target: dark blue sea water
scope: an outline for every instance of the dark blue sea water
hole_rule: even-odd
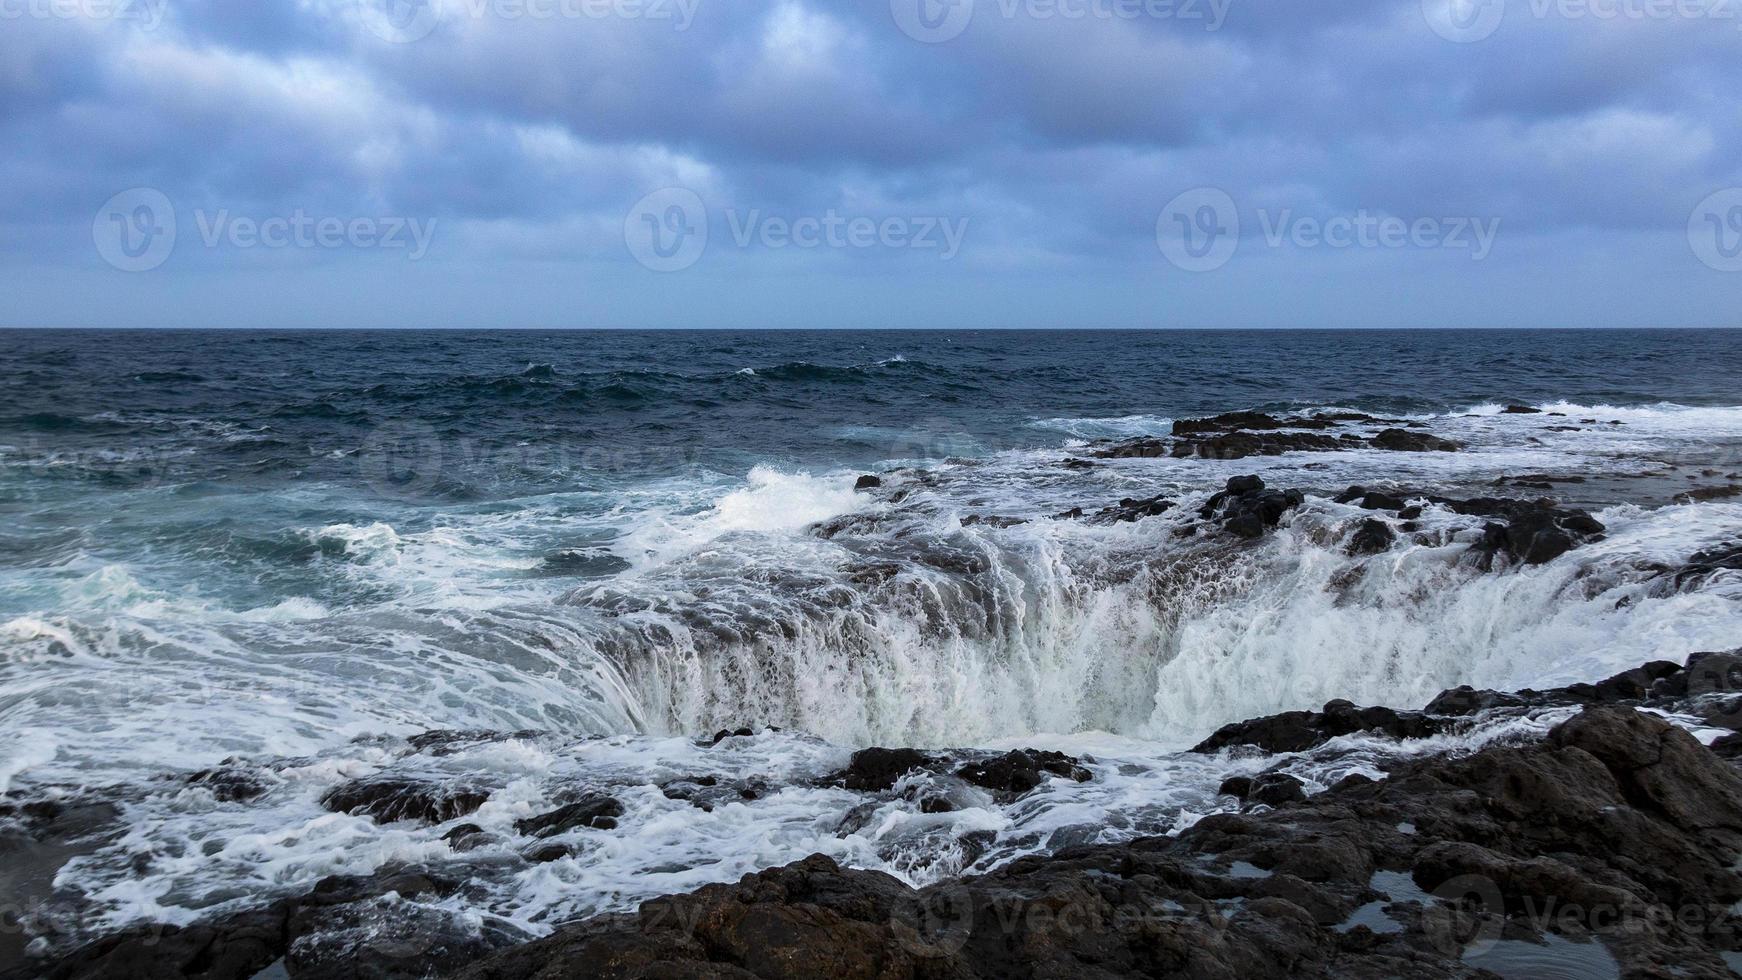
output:
[[[1050,418],[1170,417],[1254,408],[1269,411],[1330,404],[1378,412],[1441,412],[1488,402],[1724,405],[1742,403],[1742,331],[800,332],[0,332],[0,440],[28,451],[94,454],[95,473],[73,464],[70,478],[215,480],[255,486],[315,480],[354,481],[365,475],[346,452],[371,443],[444,453],[438,477],[415,489],[473,499],[659,473],[698,464],[741,473],[757,463],[864,464],[917,450],[1037,447],[1054,444],[1058,434],[1033,423]]]
[[[1733,646],[1742,624],[1742,579],[1720,575],[1688,588],[1667,588],[1657,571],[1741,536],[1742,409],[1742,332],[265,333],[0,332],[0,795],[125,798],[127,834],[56,871],[53,888],[91,931],[137,920],[183,922],[391,862],[448,864],[471,881],[465,903],[528,929],[822,852],[923,882],[963,869],[967,835],[993,834],[979,868],[1066,842],[1170,831],[1224,805],[1214,791],[1233,764],[1177,752],[1225,722],[1342,699],[1409,706],[1462,682],[1503,689],[1590,680],[1650,660]],[[864,744],[1054,748],[1094,757],[1096,777],[1014,805],[922,816],[900,798],[846,830],[858,796],[818,786],[819,778]],[[1468,556],[1481,522],[1433,507],[1383,555],[1351,555],[1346,541],[1368,513],[1332,499],[1351,484],[1461,495],[1545,493],[1592,511],[1607,533],[1541,566],[1483,569]],[[1169,437],[1174,419],[1239,409],[1365,411],[1462,446],[1459,452],[1391,452],[1357,439],[1344,450],[1242,458],[1123,458],[1084,462],[1102,438]],[[449,827],[404,827],[326,811],[321,796],[344,780],[414,766],[427,778],[484,779],[492,797],[472,818],[504,842],[461,855],[441,841]],[[625,801],[619,829],[568,859],[531,867],[513,851],[513,821],[587,787]],[[1279,529],[1252,543],[1197,531],[1195,507],[1236,475],[1307,494]],[[773,791],[706,812],[662,794],[661,783],[695,773],[772,780]],[[552,733],[479,745],[452,755],[409,754],[404,737],[434,728]],[[246,807],[188,785],[190,774],[228,759],[270,788]],[[1134,523],[1100,523],[1054,516],[1163,494],[1180,506]],[[1382,762],[1376,754],[1282,760],[1313,787]],[[764,724],[782,729],[705,749],[693,736]]]

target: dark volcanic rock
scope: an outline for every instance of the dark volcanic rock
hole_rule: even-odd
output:
[[[196,773],[187,779],[189,785],[202,787],[211,792],[216,799],[222,802],[249,802],[265,794],[272,785],[260,771],[245,766],[233,760],[228,760],[221,766]]]
[[[1349,540],[1348,551],[1350,555],[1367,555],[1378,554],[1390,549],[1396,539],[1396,535],[1389,524],[1381,520],[1369,518],[1362,521],[1360,525]]]
[[[1169,454],[1176,458],[1197,457],[1207,459],[1229,460],[1260,456],[1275,456],[1290,452],[1330,452],[1346,448],[1347,444],[1338,438],[1317,433],[1285,432],[1263,433],[1238,431],[1227,433],[1177,440]]]
[[[934,759],[925,753],[911,749],[868,748],[854,753],[847,768],[831,778],[849,790],[878,791],[890,789],[906,773],[915,769],[929,769],[936,764]]]
[[[1742,571],[1742,543],[1707,550],[1693,554],[1681,568],[1673,570],[1672,576],[1674,585],[1678,589],[1702,583],[1712,575],[1725,571]]]
[[[1402,429],[1393,428],[1384,430],[1371,439],[1371,443],[1374,447],[1391,451],[1414,452],[1425,452],[1434,451],[1449,452],[1458,451],[1462,448],[1458,443],[1426,434]]]
[[[512,945],[522,944],[530,937],[501,921],[475,919],[427,905],[457,892],[460,883],[412,869],[389,868],[367,877],[342,876],[323,879],[310,893],[216,921],[186,926],[141,926],[107,936],[53,960],[31,964],[5,975],[5,980],[87,980],[110,977],[149,980],[248,980],[278,961],[298,980],[414,980],[454,970]]]
[[[1051,858],[1025,858],[985,874],[913,890],[884,873],[844,870],[823,855],[686,895],[649,901],[637,913],[593,918],[519,948],[489,955],[456,975],[467,980],[663,977],[861,978],[1126,977],[1286,978],[1477,977],[1481,960],[1464,961],[1466,943],[1504,938],[1534,942],[1553,932],[1565,943],[1601,943],[1582,959],[1613,957],[1624,976],[1714,979],[1730,976],[1718,952],[1738,947],[1732,904],[1742,896],[1742,777],[1686,734],[1648,715],[1609,707],[1589,709],[1538,743],[1404,763],[1383,781],[1352,780],[1304,801],[1276,779],[1276,808],[1262,813],[1213,815],[1173,837],[1065,849]],[[1350,922],[1357,907],[1376,909],[1365,920],[1381,930]]]
[[[858,478],[855,484],[854,491],[862,491],[880,488],[884,483],[880,477],[872,475],[863,475]]]
[[[426,823],[441,823],[472,813],[485,803],[490,795],[487,790],[411,778],[391,777],[369,777],[344,784],[331,790],[322,799],[322,805],[331,811],[368,816],[382,823],[411,820]]]
[[[1209,753],[1236,746],[1253,746],[1271,753],[1300,752],[1317,746],[1335,737],[1362,732],[1382,734],[1402,739],[1423,738],[1449,730],[1453,724],[1424,712],[1398,711],[1384,707],[1360,708],[1345,700],[1336,700],[1326,704],[1321,712],[1295,711],[1226,725],[1193,748],[1192,752]]]
[[[1503,409],[1502,414],[1541,414],[1542,410],[1532,407],[1520,405],[1508,405]]]
[[[1123,499],[1115,506],[1104,508],[1089,518],[1090,523],[1105,524],[1133,522],[1149,517],[1162,515],[1176,506],[1173,501],[1161,496],[1143,499],[1129,498]],[[1082,517],[1082,511],[1078,509],[1075,516]]]
[[[544,814],[516,822],[515,828],[518,833],[543,839],[563,834],[579,828],[614,829],[617,825],[617,818],[625,812],[622,804],[613,798],[601,796],[589,796],[581,800]]]
[[[1486,525],[1483,536],[1473,547],[1483,568],[1491,567],[1496,556],[1504,553],[1519,562],[1530,565],[1546,563],[1580,545],[1598,539],[1607,529],[1583,510],[1560,508],[1554,500],[1542,499],[1531,501],[1512,498],[1482,497],[1462,500],[1432,495],[1408,493],[1394,495],[1353,486],[1334,499],[1339,503],[1356,503],[1364,509],[1394,511],[1406,519],[1419,516],[1419,504],[1410,503],[1416,501],[1442,506],[1460,515],[1493,518],[1494,522]]]
[[[1080,765],[1080,760],[1056,751],[1039,751],[1028,749],[1013,751],[995,758],[962,766],[954,773],[966,782],[1000,793],[1021,795],[1035,789],[1048,777],[1057,776],[1087,783],[1092,777],[1091,773]]]
[[[1028,523],[1027,519],[1014,517],[991,515],[971,515],[960,519],[961,526],[968,527],[983,525],[1003,529],[1022,525]]]
[[[1228,532],[1247,539],[1260,537],[1268,529],[1276,527],[1286,513],[1302,503],[1305,497],[1298,491],[1269,491],[1257,475],[1230,478],[1225,490],[1213,495],[1199,511],[1200,517],[1217,522]]]

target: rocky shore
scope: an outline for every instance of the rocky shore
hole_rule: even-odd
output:
[[[1598,682],[1542,691],[1447,690],[1421,711],[1332,704],[1227,726],[1192,750],[1205,755],[1266,756],[1377,738],[1417,745],[1377,780],[1355,774],[1313,795],[1278,765],[1222,786],[1239,805],[1169,836],[1073,847],[916,890],[885,873],[848,869],[821,855],[697,892],[645,902],[637,912],[590,917],[536,940],[487,917],[442,915],[441,901],[468,886],[431,869],[390,866],[371,876],[327,878],[307,894],[198,926],[134,928],[10,971],[9,978],[467,977],[482,980],[588,977],[1468,977],[1545,975],[1722,978],[1742,961],[1742,777],[1733,766],[1742,718],[1742,652],[1650,664]],[[827,782],[869,796],[901,791],[917,769],[1016,801],[1053,781],[1094,778],[1077,760],[1057,752],[949,753],[867,748]],[[448,820],[479,804],[477,787],[361,780],[329,795],[326,806],[392,820]],[[621,809],[609,798],[583,798],[519,825],[531,849],[576,826],[609,833]],[[1481,719],[1560,711],[1547,737],[1498,739],[1471,753],[1434,742]],[[664,789],[700,807],[760,789],[692,779]],[[90,815],[75,809],[18,814],[42,841]],[[245,800],[256,790],[241,773],[213,770],[193,777]],[[490,733],[431,733],[421,747],[435,752]],[[922,802],[922,809],[954,806],[946,792]],[[464,826],[447,838],[454,849],[468,846]]]

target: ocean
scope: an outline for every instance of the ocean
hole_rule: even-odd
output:
[[[1216,786],[1276,762],[1182,752],[1225,723],[1333,700],[1412,707],[1459,683],[1509,689],[1587,681],[1652,660],[1735,647],[1742,632],[1742,578],[1719,573],[1690,588],[1664,588],[1662,570],[1741,537],[1742,408],[1742,331],[808,332],[236,332],[0,332],[0,787],[14,801],[103,793],[119,802],[123,831],[61,866],[40,896],[80,936],[139,921],[184,923],[395,862],[460,869],[471,885],[443,902],[538,935],[562,921],[822,853],[919,884],[1077,843],[1176,831],[1228,806]],[[1544,564],[1483,569],[1468,559],[1470,523],[1433,510],[1383,555],[1351,556],[1345,542],[1361,510],[1333,499],[1351,484],[1470,496],[1552,496],[1601,520],[1604,535]],[[873,808],[822,778],[871,745],[967,749],[1050,748],[1086,757],[1097,778],[1032,796],[929,814],[899,794]],[[1462,445],[1461,452],[1394,452],[1369,446],[1240,458],[1096,458],[1101,441],[1170,436],[1175,420],[1246,410],[1285,415],[1360,412]],[[412,768],[424,779],[480,782],[489,802],[465,819],[500,841],[461,853],[442,839],[455,822],[422,827],[329,811],[320,800],[346,780]],[[625,807],[617,829],[554,863],[520,862],[512,825],[581,789],[605,789]],[[1244,474],[1308,495],[1274,534],[1233,544],[1189,529],[1198,503]],[[1375,740],[1367,751],[1287,762],[1318,789],[1403,749]],[[1144,520],[1106,523],[1057,515],[1162,495],[1186,504]],[[217,765],[251,772],[268,787],[258,799],[229,800],[188,779]],[[430,730],[520,733],[437,753],[410,750],[407,738]],[[745,790],[705,809],[665,789],[702,775]],[[1519,734],[1494,728],[1468,736],[1468,746]]]

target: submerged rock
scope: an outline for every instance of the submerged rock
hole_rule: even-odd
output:
[[[956,776],[972,784],[999,793],[1020,795],[1033,790],[1049,777],[1061,777],[1084,783],[1093,778],[1091,772],[1082,766],[1079,759],[1058,752],[1025,749],[1012,751],[996,758],[967,764],[956,770]]]
[[[408,821],[433,824],[446,822],[473,813],[488,800],[490,793],[484,789],[418,779],[388,776],[355,780],[330,790],[320,801],[330,811],[370,817],[381,823]]]
[[[624,812],[624,806],[615,799],[603,796],[589,796],[581,800],[540,815],[515,822],[515,829],[521,835],[542,838],[554,837],[578,829],[615,829],[617,820]]]
[[[916,769],[930,769],[937,763],[930,755],[913,749],[868,748],[854,753],[846,769],[830,778],[847,789],[861,791],[878,791],[890,789],[905,774]]]

